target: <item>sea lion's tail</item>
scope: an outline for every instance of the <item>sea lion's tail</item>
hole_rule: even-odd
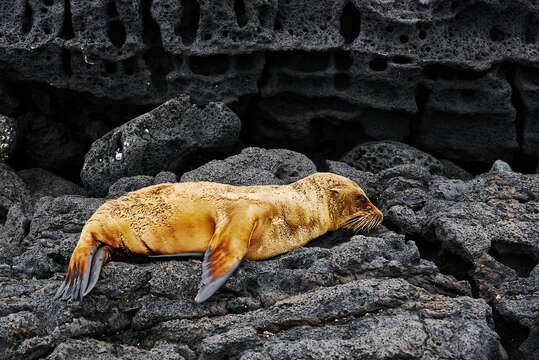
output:
[[[53,299],[72,300],[81,300],[93,289],[97,282],[101,271],[102,265],[110,260],[111,254],[111,247],[94,239],[94,234],[86,229],[83,229],[80,239],[72,255],[67,272],[65,280],[56,293]]]

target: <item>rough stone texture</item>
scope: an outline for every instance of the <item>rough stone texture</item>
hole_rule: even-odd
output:
[[[115,344],[111,344],[93,339],[89,339],[85,341],[77,340],[68,340],[58,345],[54,350],[47,358],[51,360],[66,360],[70,359],[79,360],[87,359],[108,360],[127,360],[131,359],[138,360],[183,360],[184,358],[176,352],[175,346],[167,345],[157,346],[149,351],[135,347]]]
[[[237,142],[241,125],[237,116],[223,103],[210,103],[202,107],[192,104],[187,96],[173,99],[146,114],[140,116],[115,129],[93,143],[89,152],[87,153],[81,175],[83,181],[94,193],[103,195],[115,181],[125,176],[142,175],[153,176],[163,170],[180,172],[190,165],[212,157],[212,155],[228,150]]]
[[[4,162],[10,159],[10,157],[14,151],[16,143],[16,139],[17,133],[16,128],[16,124],[15,120],[9,117],[5,116],[0,113],[0,161]]]
[[[19,247],[17,256],[9,261],[13,266],[14,271],[41,278],[49,277],[56,272],[65,270],[84,224],[97,208],[102,204],[104,200],[69,195],[54,198],[50,197],[43,197],[37,202],[30,226],[29,232],[22,242],[23,246]]]
[[[498,160],[489,172],[467,181],[436,176],[415,165],[402,165],[373,174],[355,169],[342,163],[333,162],[329,163],[330,170],[367,184],[385,216],[385,225],[417,241],[422,257],[435,261],[441,271],[469,281],[474,294],[492,302],[495,313],[496,327],[511,358],[534,359],[537,339],[537,323],[530,320],[537,317],[537,295],[539,251],[539,217],[537,213],[539,188],[539,177],[512,172],[508,164]]]
[[[342,161],[358,169],[375,173],[400,165],[411,164],[426,168],[430,173],[440,175],[444,173],[444,165],[432,156],[426,153],[405,144],[393,141],[381,141],[379,142],[372,142],[359,145],[348,152],[341,158]]]
[[[18,171],[17,174],[26,184],[31,194],[31,196],[35,201],[42,197],[47,196],[56,197],[64,195],[86,195],[85,189],[80,186],[62,178],[46,170],[38,168],[31,168]]]
[[[356,358],[369,357],[379,359],[410,357],[481,359],[517,358],[532,359],[536,352],[537,285],[539,249],[536,239],[537,178],[512,172],[506,163],[497,162],[492,171],[467,181],[433,175],[424,167],[407,163],[374,173],[356,169],[342,162],[327,162],[329,170],[349,177],[358,182],[386,215],[385,225],[366,236],[340,231],[315,240],[307,246],[265,261],[246,261],[208,303],[196,304],[194,300],[201,275],[201,260],[135,263],[115,262],[106,264],[95,289],[81,303],[53,301],[52,296],[63,279],[65,268],[84,223],[103,200],[75,196],[45,197],[38,200],[28,231],[17,220],[17,205],[11,208],[8,218],[15,248],[0,242],[0,246],[11,251],[13,256],[1,257],[0,274],[0,357],[9,359],[118,358],[152,359],[162,358],[179,359]],[[304,155],[287,150],[248,148],[241,153],[221,161],[213,161],[183,176],[198,180],[220,180],[227,183],[288,183],[315,171],[315,167]],[[122,191],[146,184],[175,180],[175,174],[163,172],[156,176],[123,178],[113,186]],[[482,239],[490,239],[490,247],[486,246]]]
[[[1,162],[0,163],[0,225],[4,223],[6,218],[6,215],[12,205],[19,203],[23,205],[24,210],[29,209],[30,192],[27,186],[22,179],[18,176],[16,172],[7,165]]]
[[[172,183],[177,182],[177,177],[173,172],[164,171],[159,173],[154,177],[145,175],[141,175],[129,177],[122,178],[117,181],[109,187],[107,198],[113,198],[118,197],[132,191],[134,191],[144,187],[165,183]]]
[[[118,197],[132,191],[138,190],[138,189],[149,186],[154,184],[154,177],[146,175],[139,175],[135,176],[122,178],[117,181],[109,187],[108,193],[107,197],[111,198],[114,197]]]
[[[56,99],[64,96],[58,89],[67,89],[102,103],[131,104],[157,105],[182,94],[190,94],[196,104],[216,101],[248,103],[249,134],[260,146],[281,147],[290,143],[298,150],[323,151],[332,146],[339,155],[361,141],[389,139],[408,142],[470,166],[489,163],[498,158],[511,162],[515,157],[528,172],[536,168],[538,130],[536,98],[539,45],[539,10],[534,2],[522,1],[499,2],[490,0],[464,1],[441,0],[431,1],[404,0],[399,2],[340,0],[308,2],[267,0],[245,1],[190,0],[184,3],[172,0],[103,1],[7,0],[0,5],[0,68],[6,75],[0,89],[8,89],[25,82],[29,90],[45,84]],[[27,92],[0,99],[0,113],[11,114]],[[46,103],[40,97],[30,109],[24,109],[46,114]],[[102,123],[111,114],[103,107],[92,119]],[[95,128],[83,129],[88,137],[95,136]],[[92,105],[87,100],[81,109],[85,114]],[[77,106],[68,104],[66,113]],[[0,94],[13,92],[0,90]]]
[[[197,181],[209,181],[223,183],[240,186],[241,185],[254,185],[287,184],[298,180],[316,172],[316,167],[314,163],[304,155],[290,150],[280,149],[244,148],[240,154],[229,157],[223,160],[214,160],[196,169],[182,175],[180,182]]]
[[[2,342],[1,354],[8,358],[33,358],[50,354],[51,359],[67,357],[76,352],[90,356],[134,354],[135,358],[148,349],[153,353],[182,344],[175,352],[188,359],[198,356],[219,359],[253,353],[289,358],[302,358],[312,352],[323,354],[330,347],[332,352],[321,356],[326,359],[335,356],[348,357],[352,352],[384,358],[384,354],[431,353],[435,357],[445,353],[464,358],[496,359],[498,351],[498,338],[494,331],[489,307],[481,300],[472,299],[467,285],[439,272],[431,262],[420,260],[417,248],[413,242],[405,243],[404,237],[387,232],[382,238],[358,236],[332,249],[302,248],[269,261],[245,262],[213,300],[203,305],[197,305],[193,300],[201,271],[199,260],[159,262],[146,264],[111,263],[107,265],[97,286],[82,304],[52,301],[51,297],[61,280],[59,275],[45,280],[4,278],[0,298],[0,335]],[[69,340],[82,337],[96,337],[106,341],[115,338],[116,346],[94,340]],[[410,336],[394,336],[404,329]]]

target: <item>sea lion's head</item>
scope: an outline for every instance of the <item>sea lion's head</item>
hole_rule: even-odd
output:
[[[373,205],[365,193],[357,183],[345,177],[330,173],[317,173],[310,176],[315,183],[324,191],[328,202],[328,207],[333,224],[332,228],[344,228],[351,229],[355,231],[364,230],[368,231],[375,228],[380,225],[383,219],[383,215],[381,211]]]

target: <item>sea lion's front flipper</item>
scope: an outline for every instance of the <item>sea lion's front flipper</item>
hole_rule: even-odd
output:
[[[196,302],[201,303],[205,301],[215,293],[237,269],[247,252],[252,235],[256,227],[256,220],[252,218],[239,216],[234,216],[221,229],[218,227],[204,255],[201,286],[195,300]]]

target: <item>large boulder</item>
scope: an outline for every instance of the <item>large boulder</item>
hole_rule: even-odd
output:
[[[292,151],[284,149],[265,149],[252,147],[243,149],[241,153],[227,158],[223,160],[214,160],[209,162],[198,168],[183,174],[180,180],[183,182],[192,181],[209,181],[229,184],[232,185],[278,185],[287,184],[301,179],[317,171],[316,166],[309,158],[302,154]]]
[[[137,175],[148,175],[153,176],[164,170],[183,172],[187,166],[206,160],[231,148],[237,142],[241,124],[237,116],[223,103],[210,103],[204,106],[198,106],[191,103],[188,96],[172,99],[148,113],[140,116],[115,129],[93,143],[86,156],[81,174],[82,181],[93,193],[104,195],[115,181],[123,177]]]

